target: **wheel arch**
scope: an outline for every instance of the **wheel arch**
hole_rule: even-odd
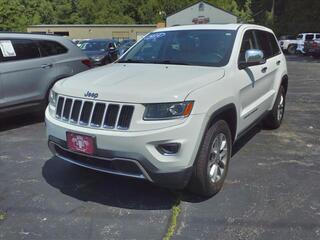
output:
[[[54,85],[54,84],[60,80],[65,79],[63,78],[67,78],[73,75],[61,75],[55,78],[55,79],[51,81],[46,90],[45,95],[43,101],[46,106],[48,102],[48,99],[50,91]]]
[[[237,116],[237,112],[235,104],[231,103],[220,108],[212,113],[207,124],[206,129],[206,130],[210,128],[214,123],[216,121],[221,119],[226,121],[229,126],[231,132],[232,138],[232,140],[234,143],[237,131],[237,125],[238,121]]]

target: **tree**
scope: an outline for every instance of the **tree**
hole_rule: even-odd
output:
[[[27,19],[25,15],[24,14],[24,7],[19,0],[13,0],[9,1],[5,0],[0,0],[0,30],[3,31],[20,31],[25,30],[25,28],[27,24]]]

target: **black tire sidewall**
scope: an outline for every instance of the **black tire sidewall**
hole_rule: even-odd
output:
[[[220,191],[227,175],[229,163],[230,162],[232,147],[232,142],[231,133],[228,124],[223,120],[218,120],[206,131],[205,136],[196,161],[195,166],[197,174],[196,175],[197,181],[196,188],[198,188],[198,193],[205,196],[211,196],[215,194]],[[210,179],[208,175],[208,167],[210,150],[214,140],[216,136],[222,132],[226,137],[228,146],[227,159],[224,174],[218,182],[213,183]]]

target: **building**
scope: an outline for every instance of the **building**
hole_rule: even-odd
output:
[[[52,34],[64,36],[68,36],[73,39],[82,39],[101,38],[105,38],[118,40],[129,39],[127,38],[133,39],[140,40],[143,36],[157,28],[157,24],[136,24],[132,25],[126,24],[118,24],[96,25],[90,25],[82,24],[80,25],[72,24],[70,25],[33,25],[28,27],[27,30],[28,32],[33,33]]]
[[[238,23],[238,17],[233,14],[213,5],[208,3],[204,1],[199,2],[185,8],[178,12],[167,17],[166,22],[166,26],[169,27],[179,25],[202,24],[215,24],[234,23]]]

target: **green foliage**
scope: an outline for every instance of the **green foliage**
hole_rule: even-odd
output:
[[[156,23],[161,21],[165,21],[166,17],[193,3],[197,2],[197,0],[9,0],[0,0],[0,30],[10,31],[8,30],[21,31],[25,30],[28,25],[41,24],[111,24],[152,23]],[[241,6],[238,5],[237,0],[208,0],[208,2],[231,12],[240,17],[242,21],[248,22],[252,21],[250,5],[252,0],[241,0]]]
[[[5,31],[24,31],[28,25],[39,24],[99,24],[154,23],[165,21],[166,17],[191,4],[198,2],[198,0],[0,0],[0,30]],[[273,28],[276,32],[284,34],[291,34],[304,31],[320,31],[319,27],[320,17],[320,1],[308,0],[300,1],[302,0],[208,0],[206,1],[232,13],[239,17],[239,21],[253,23],[253,22]]]

